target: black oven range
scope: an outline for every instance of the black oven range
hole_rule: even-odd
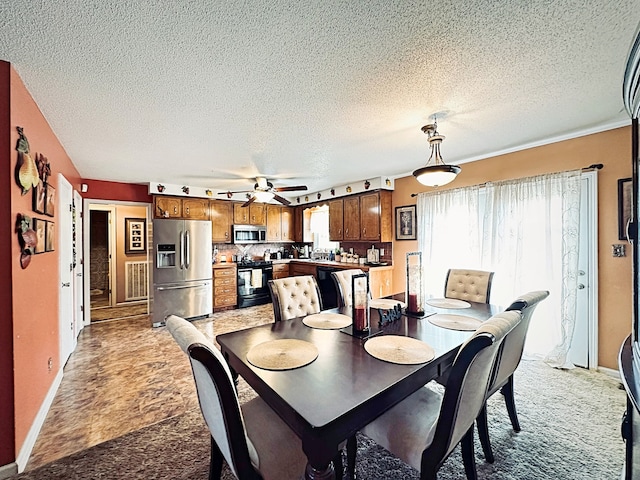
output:
[[[237,263],[237,290],[238,308],[242,308],[269,303],[271,299],[267,282],[273,278],[273,267],[271,261],[259,260],[243,260]]]

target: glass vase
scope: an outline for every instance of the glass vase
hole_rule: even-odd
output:
[[[406,292],[405,296],[406,304],[406,312],[411,314],[424,315],[424,304],[422,280],[422,256],[421,252],[411,252],[406,254]]]

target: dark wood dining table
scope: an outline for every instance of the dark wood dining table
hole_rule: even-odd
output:
[[[336,457],[340,444],[377,417],[430,381],[439,377],[450,367],[459,347],[473,332],[447,329],[430,324],[428,315],[421,318],[404,316],[384,327],[380,335],[402,335],[422,340],[434,349],[435,357],[431,362],[414,365],[395,364],[379,360],[367,353],[363,347],[366,340],[340,331],[311,328],[302,323],[303,317],[267,324],[235,332],[218,335],[216,339],[231,368],[244,379],[302,440],[302,447],[308,460],[305,478],[311,480],[335,478],[332,460]],[[318,348],[318,357],[306,366],[290,370],[275,371],[258,368],[247,362],[247,353],[255,345],[277,339],[301,339],[312,343]],[[425,308],[425,315],[440,313],[462,315],[484,320],[503,310],[499,306],[487,304],[471,303],[471,308],[455,309]],[[371,309],[371,322],[374,327],[379,319],[377,309]],[[330,312],[351,315],[350,308],[326,310]],[[403,299],[405,295],[399,294],[396,298]]]

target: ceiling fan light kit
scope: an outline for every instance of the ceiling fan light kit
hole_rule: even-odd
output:
[[[445,137],[437,132],[437,122],[423,126],[421,129],[427,135],[431,150],[430,156],[426,166],[415,170],[413,174],[417,181],[426,186],[435,187],[445,185],[454,180],[461,170],[459,166],[446,164],[443,160],[440,151],[440,146]]]

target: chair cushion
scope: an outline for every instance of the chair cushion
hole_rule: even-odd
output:
[[[449,273],[445,289],[445,298],[455,298],[468,301],[482,303],[488,303],[488,297],[490,289],[490,284],[492,276],[492,272],[473,270],[452,269]]]
[[[351,279],[353,275],[357,275],[365,273],[360,269],[344,269],[332,273],[333,277],[337,279],[339,286],[339,291],[342,297],[342,305],[347,306],[352,306],[352,281]]]
[[[271,281],[274,289],[275,289],[280,306],[281,320],[285,320],[320,312],[321,305],[315,279],[311,276],[295,276]]]
[[[361,430],[361,432],[414,468],[420,471],[423,451],[432,443],[436,425],[442,402],[442,395],[425,386],[408,397]]]

